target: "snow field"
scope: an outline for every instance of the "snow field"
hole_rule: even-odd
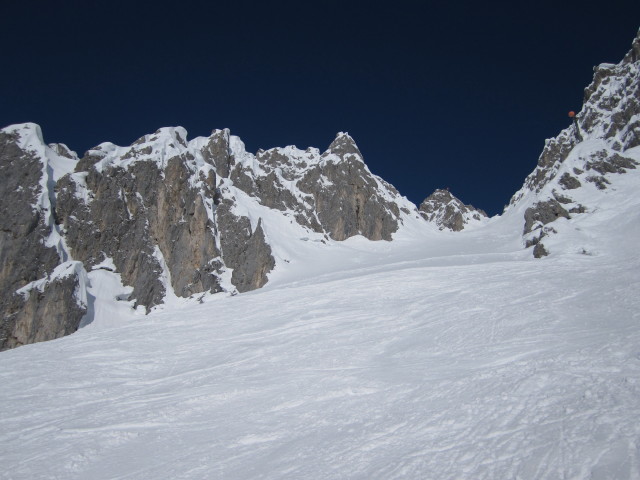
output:
[[[363,478],[639,478],[640,348],[637,260],[610,254],[595,256],[569,254],[537,261],[508,254],[470,253],[466,256],[414,259],[321,276],[314,281],[286,283],[235,297],[213,296],[205,304],[86,327],[69,337],[1,354],[0,439],[4,468],[0,478],[112,478]],[[397,257],[416,255],[417,245]],[[349,248],[365,249],[357,239]]]

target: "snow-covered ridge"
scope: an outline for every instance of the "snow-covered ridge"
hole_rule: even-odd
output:
[[[572,124],[561,132],[557,137],[547,140],[535,170],[526,178],[523,188],[514,194],[509,204],[514,205],[530,192],[538,193],[544,186],[558,175],[560,166],[575,146],[581,142],[599,140],[605,142],[607,148],[620,154],[640,144],[640,32],[634,41],[632,49],[619,64],[602,64],[594,68],[594,78],[591,84],[585,88],[585,97],[583,107],[576,115]]]
[[[40,127],[32,123],[7,127],[0,132],[12,155],[8,160],[20,168],[31,168],[33,180],[32,225],[39,225],[36,234],[30,226],[24,231],[43,246],[49,262],[34,269],[34,274],[20,275],[20,265],[13,260],[16,274],[6,289],[10,298],[13,292],[42,291],[42,302],[59,302],[58,293],[49,294],[59,276],[57,267],[76,261],[84,270],[75,272],[74,283],[85,290],[86,303],[69,299],[78,309],[60,315],[73,316],[75,324],[88,324],[108,299],[97,298],[104,293],[91,284],[92,279],[112,275],[112,280],[99,282],[117,286],[116,301],[126,303],[132,311],[145,310],[225,291],[233,294],[263,287],[276,272],[303,258],[309,241],[328,248],[333,242],[360,235],[371,240],[391,240],[400,228],[424,224],[413,204],[368,169],[354,140],[347,133],[339,133],[327,150],[290,146],[249,153],[242,141],[227,130],[214,130],[210,136],[189,140],[183,127],[165,127],[124,147],[105,142],[87,151],[80,159],[63,144],[45,145]],[[10,322],[2,341],[14,346],[31,342],[35,337],[34,329],[20,329],[21,321],[38,328],[34,315],[40,310],[10,307],[22,312]],[[115,266],[98,276],[95,269],[109,261]],[[16,240],[15,252],[23,248]],[[36,300],[22,296],[23,302]]]
[[[503,215],[515,215],[524,218],[524,241],[527,246],[535,246],[534,255],[538,257],[549,253],[541,242],[545,236],[556,234],[554,226],[546,225],[560,218],[567,219],[594,211],[603,197],[609,194],[609,185],[615,184],[617,176],[635,168],[639,164],[636,149],[640,144],[640,31],[630,51],[619,64],[602,64],[594,68],[594,80],[585,90],[584,104],[573,120],[572,124],[561,132],[557,137],[547,140],[537,166],[525,180],[523,187],[515,193]]]

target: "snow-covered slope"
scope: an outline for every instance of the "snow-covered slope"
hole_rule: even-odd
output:
[[[636,253],[640,229],[639,169],[621,176],[580,228],[589,233],[593,256],[574,252],[572,235],[556,235],[566,242],[550,257],[535,261],[521,246],[515,217],[491,218],[487,227],[458,233],[405,231],[393,242],[371,242],[360,237],[327,246],[310,241],[305,244],[316,260],[305,265],[294,260],[262,289],[233,297],[213,295],[200,305],[97,321],[69,337],[4,352],[0,357],[0,442],[1,478],[121,479],[435,478],[640,479],[640,315],[640,261]]]

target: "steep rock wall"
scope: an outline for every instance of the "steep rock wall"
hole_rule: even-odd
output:
[[[86,311],[86,303],[73,296],[79,286],[81,269],[75,269],[68,275],[55,275],[56,267],[66,259],[55,240],[55,227],[52,222],[54,209],[52,183],[47,162],[42,158],[46,147],[41,141],[41,133],[35,125],[29,125],[24,128],[10,128],[0,131],[0,203],[0,310],[2,314],[0,328],[0,350],[35,342],[54,339],[75,331]],[[34,144],[40,147],[40,152],[36,151]]]

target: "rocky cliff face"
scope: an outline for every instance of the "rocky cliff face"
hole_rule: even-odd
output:
[[[471,205],[466,205],[447,190],[443,189],[437,189],[428,197],[422,202],[419,208],[419,212],[425,220],[435,223],[442,230],[447,229],[453,231],[460,231],[470,224],[479,224],[487,215],[483,210],[477,209]]]
[[[93,270],[108,269],[129,289],[118,298],[148,311],[169,296],[187,297],[220,291],[243,292],[263,286],[276,263],[269,237],[285,222],[324,240],[342,240],[358,234],[373,240],[390,240],[405,216],[416,209],[391,186],[369,172],[352,137],[341,132],[326,151],[285,147],[249,154],[241,141],[226,130],[215,130],[210,137],[187,140],[187,132],[181,128],[163,128],[123,148],[110,143],[99,144],[80,158],[63,145],[45,145],[38,125],[26,124],[8,127],[0,132],[0,171],[7,180],[2,183],[1,278],[3,315],[0,349],[53,338],[76,331],[81,321],[89,323],[91,296],[88,292]]]
[[[619,64],[603,64],[595,67],[593,81],[585,90],[583,106],[571,125],[554,138],[547,141],[536,168],[526,179],[522,188],[513,196],[507,210],[523,211],[523,230],[525,245],[533,248],[534,257],[546,256],[549,252],[541,240],[557,232],[552,223],[560,219],[567,219],[590,211],[589,201],[604,195],[616,176],[636,167],[636,162],[624,153],[640,145],[640,31],[629,52]]]
[[[297,223],[314,231],[323,233],[335,240],[343,240],[355,235],[362,235],[372,240],[389,240],[400,224],[400,207],[406,203],[393,187],[372,174],[365,165],[361,154],[354,141],[348,134],[340,133],[323,154],[312,148],[303,151],[294,147],[278,148],[258,152],[255,157],[245,152],[243,146],[236,143],[235,151],[224,165],[231,165],[228,177],[234,185],[258,200],[261,205],[279,210],[293,217]],[[406,214],[411,207],[405,206]]]
[[[108,258],[112,260],[124,283],[133,287],[132,298],[136,298],[136,304],[150,308],[162,302],[170,277],[170,287],[181,297],[204,291],[217,291],[221,289],[219,277],[223,267],[215,237],[214,198],[216,176],[212,166],[203,162],[198,163],[193,154],[184,150],[186,133],[181,129],[164,129],[151,136],[144,137],[125,149],[105,143],[88,152],[76,167],[75,172],[65,175],[58,183],[57,220],[61,225],[73,258],[80,260],[90,269]]]
[[[40,129],[33,125],[3,129],[0,133],[0,199],[0,310],[2,314],[0,329],[0,350],[48,339],[57,338],[75,331],[86,311],[86,297],[83,290],[86,273],[79,263],[69,261],[54,220],[55,200],[53,189],[55,181],[50,162],[62,164],[78,160],[62,145],[44,146]]]

